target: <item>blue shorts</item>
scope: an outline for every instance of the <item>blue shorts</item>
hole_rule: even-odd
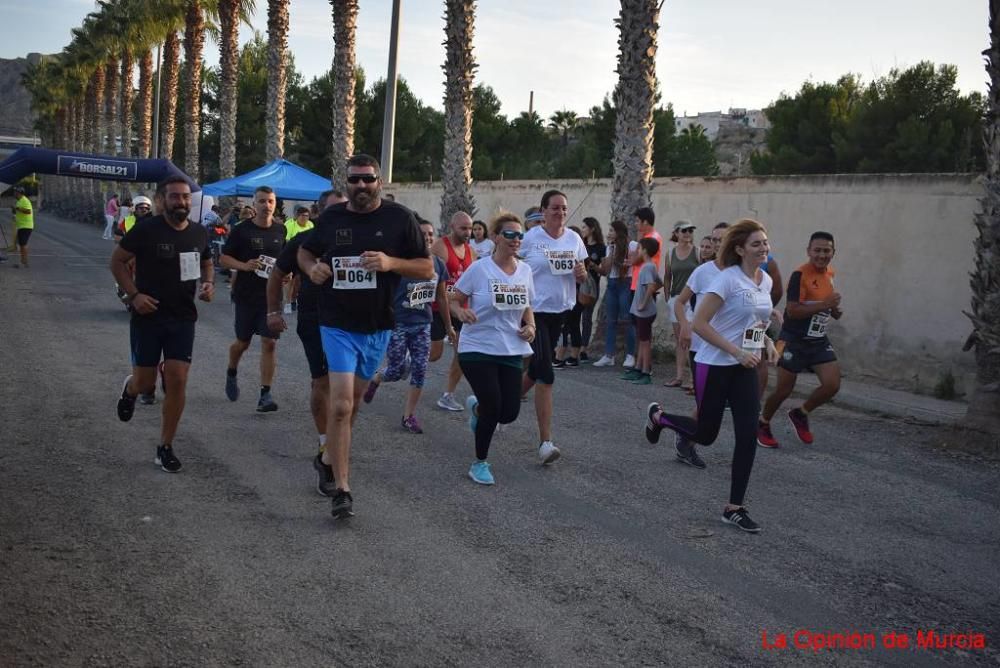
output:
[[[352,373],[364,380],[370,380],[374,375],[386,352],[392,330],[382,330],[369,334],[351,332],[331,327],[321,326],[322,346],[327,359],[329,373]]]

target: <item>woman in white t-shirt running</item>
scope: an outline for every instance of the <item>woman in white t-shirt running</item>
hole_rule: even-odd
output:
[[[692,328],[702,341],[695,358],[697,418],[664,413],[657,402],[649,405],[646,437],[652,443],[657,442],[662,428],[674,430],[679,437],[704,445],[712,444],[717,437],[727,402],[732,412],[735,436],[729,503],[725,506],[722,519],[746,532],[760,532],[760,526],[750,518],[743,504],[756,452],[756,430],[760,407],[756,367],[766,359],[771,365],[777,362],[777,351],[765,332],[771,313],[771,278],[759,268],[766,261],[769,248],[766,231],[758,221],[744,219],[729,228],[724,236],[719,256],[725,268],[718,275],[698,303]]]
[[[536,334],[535,318],[530,305],[535,296],[532,271],[528,263],[516,259],[523,237],[523,224],[516,214],[506,212],[498,215],[491,224],[496,246],[492,255],[472,264],[456,282],[451,298],[454,304],[468,303],[466,308],[455,308],[456,314],[464,324],[457,351],[459,364],[474,393],[465,402],[470,414],[470,427],[475,437],[476,460],[469,469],[469,477],[478,484],[493,485],[494,480],[487,458],[493,435],[498,425],[512,423],[519,415],[523,361],[524,357],[532,354],[531,344]]]

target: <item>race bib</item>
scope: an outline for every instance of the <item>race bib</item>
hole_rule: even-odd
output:
[[[453,294],[455,290],[455,284],[452,282],[447,282],[446,285],[446,291],[449,296]]]
[[[180,281],[197,280],[200,276],[200,254],[196,250],[191,252],[182,252],[178,254],[180,266]]]
[[[273,257],[262,255],[258,258],[263,265],[261,269],[256,269],[254,273],[258,276],[265,279],[269,278],[270,275],[274,268],[276,259]]]
[[[332,285],[333,289],[376,289],[376,272],[364,269],[362,265],[362,259],[359,255],[351,257],[335,257],[331,258],[333,273]]]
[[[806,336],[810,338],[822,338],[826,336],[830,315],[828,312],[815,313],[810,320]]]
[[[494,279],[490,281],[490,290],[493,300],[493,307],[498,310],[502,311],[515,310],[522,310],[528,306],[528,292],[526,284],[510,284],[500,280]]]
[[[744,330],[741,348],[745,350],[762,350],[765,346],[764,342],[766,327],[757,326],[757,327],[748,328]]]
[[[545,253],[550,265],[550,272],[554,275],[563,275],[572,273],[576,264],[576,257],[574,251],[569,250],[561,251],[547,250]]]
[[[423,309],[434,300],[436,293],[436,283],[432,281],[411,284],[408,299],[404,304],[407,308],[416,309]]]

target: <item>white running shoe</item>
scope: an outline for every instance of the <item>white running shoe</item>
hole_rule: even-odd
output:
[[[446,392],[440,397],[436,403],[438,407],[450,411],[459,412],[464,410],[463,406],[457,401],[452,393],[448,393]]]
[[[614,359],[608,355],[604,355],[597,361],[593,363],[593,367],[599,367],[614,366]]]
[[[635,368],[635,359],[633,355],[629,354],[630,355],[626,355],[623,365],[624,368]]]
[[[542,465],[547,465],[556,461],[561,455],[559,449],[550,441],[545,441],[540,444],[538,452]]]

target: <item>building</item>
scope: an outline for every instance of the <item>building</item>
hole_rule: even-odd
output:
[[[714,142],[718,135],[721,126],[730,124],[753,128],[769,129],[770,125],[763,110],[748,110],[744,108],[730,108],[725,114],[721,111],[702,112],[694,116],[680,116],[675,118],[675,129],[678,134],[685,128],[697,124],[704,128],[707,137]]]

